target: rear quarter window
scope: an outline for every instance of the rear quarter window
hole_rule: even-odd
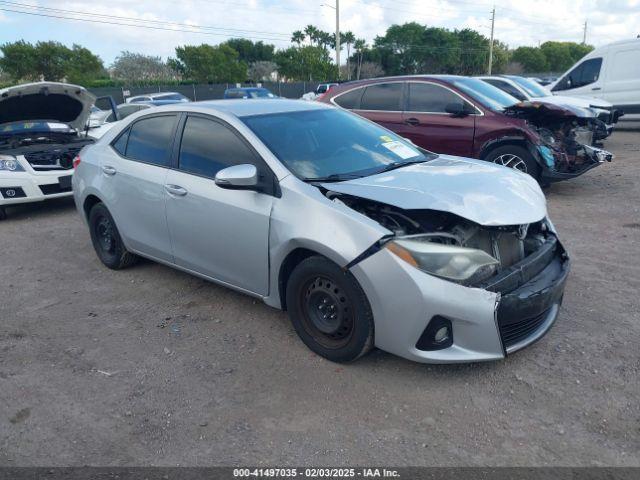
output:
[[[355,109],[359,108],[360,100],[364,90],[363,88],[357,88],[343,94],[336,96],[333,100],[336,104],[343,108],[348,109]]]

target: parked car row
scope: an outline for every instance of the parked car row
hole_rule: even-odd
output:
[[[350,110],[383,126],[412,141],[415,145],[434,152],[476,158],[518,169],[532,176],[543,185],[578,176],[606,161],[611,161],[613,155],[592,145],[600,122],[597,112],[590,108],[563,103],[534,100],[523,102],[500,89],[478,78],[443,75],[433,76],[417,75],[412,76],[380,78],[356,82],[348,82],[332,89],[318,100]]]

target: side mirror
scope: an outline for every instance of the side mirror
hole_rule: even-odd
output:
[[[445,112],[450,114],[455,117],[463,117],[472,113],[466,106],[465,104],[457,103],[450,103],[445,106]]]
[[[217,172],[215,179],[215,184],[221,188],[241,190],[255,190],[258,184],[258,172],[256,166],[249,164],[242,164],[225,168]]]

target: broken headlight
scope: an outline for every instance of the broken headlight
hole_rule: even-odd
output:
[[[0,171],[4,171],[21,172],[25,170],[23,168],[17,160],[17,159],[11,156],[0,156]]]
[[[491,277],[496,272],[499,261],[484,251],[476,249],[433,242],[431,236],[409,236],[407,237],[400,237],[387,243],[385,247],[404,261],[425,272],[463,285],[471,285]]]

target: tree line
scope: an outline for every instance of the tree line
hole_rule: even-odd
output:
[[[339,75],[331,55],[335,47],[335,34],[323,31],[311,24],[302,29],[292,33],[290,47],[278,49],[272,44],[240,38],[230,39],[217,45],[204,44],[177,46],[173,57],[167,59],[124,50],[108,68],[99,57],[84,47],[75,44],[69,47],[54,41],[31,43],[21,40],[0,45],[0,84],[42,80],[57,81],[63,80],[88,86],[184,83],[234,83],[276,80],[309,81],[335,80]],[[341,49],[346,51],[346,64],[341,66],[340,77],[347,80],[389,75],[428,73],[471,75],[486,73],[490,39],[471,29],[450,29],[427,26],[412,22],[388,27],[384,35],[376,37],[371,44],[349,32],[341,33]],[[498,40],[493,41],[493,73],[561,72],[565,70],[591,50],[592,46],[569,42],[546,42],[537,47],[522,46],[512,50]]]

